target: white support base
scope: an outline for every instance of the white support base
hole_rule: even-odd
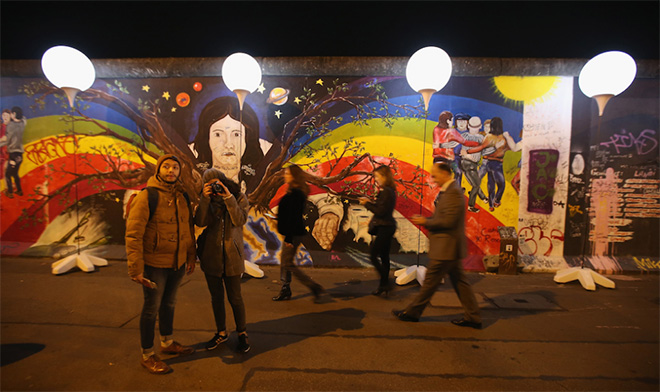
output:
[[[611,280],[605,277],[589,268],[574,267],[558,271],[555,275],[554,281],[558,283],[566,283],[577,279],[585,289],[591,291],[595,291],[597,284],[607,288],[614,289],[616,284]]]
[[[90,253],[84,251],[79,254],[73,254],[57,261],[52,264],[52,274],[57,275],[67,272],[73,268],[76,267],[85,272],[91,272],[95,270],[95,266],[107,266],[108,264],[107,260],[90,254]]]
[[[405,285],[414,280],[417,280],[421,287],[423,284],[427,270],[426,266],[409,266],[409,267],[397,270],[393,273],[396,278],[396,285]],[[444,277],[441,282],[444,283]]]
[[[264,273],[256,263],[253,263],[247,260],[244,260],[245,272],[247,274],[251,276],[252,277],[258,278],[262,278],[264,277]]]

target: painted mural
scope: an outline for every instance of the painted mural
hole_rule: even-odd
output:
[[[393,167],[399,195],[395,213],[398,225],[392,250],[394,267],[414,264],[428,247],[427,236],[407,219],[416,213],[430,214],[436,190],[427,177],[433,161],[449,161],[466,196],[466,221],[470,256],[465,262],[467,269],[483,270],[482,256],[500,254],[498,226],[515,226],[520,238],[520,254],[541,257],[543,264],[563,255],[568,203],[573,103],[573,77],[538,77],[452,78],[447,86],[433,97],[426,113],[420,98],[401,77],[264,77],[259,89],[248,96],[241,112],[235,96],[218,77],[97,80],[91,89],[79,93],[72,109],[63,94],[43,79],[2,78],[1,109],[22,108],[26,120],[20,161],[9,159],[4,162],[3,175],[10,161],[17,167],[12,190],[5,179],[0,187],[2,254],[62,257],[81,247],[122,258],[126,203],[131,195],[144,187],[159,155],[172,152],[181,158],[183,184],[195,203],[201,186],[201,175],[207,167],[217,167],[239,183],[248,196],[251,207],[249,220],[244,229],[246,256],[258,264],[278,264],[282,239],[271,216],[284,192],[282,170],[292,162],[304,168],[312,188],[305,217],[309,234],[296,260],[301,265],[369,265],[367,224],[371,214],[358,203],[359,196],[377,194],[371,171],[380,164]],[[649,194],[643,186],[657,186],[657,165],[655,175],[638,178],[656,183],[627,182],[629,209],[658,200],[637,194]],[[634,137],[650,137],[657,142],[657,125]],[[616,141],[608,149],[625,149],[624,142]],[[22,194],[17,194],[15,181],[20,181]]]

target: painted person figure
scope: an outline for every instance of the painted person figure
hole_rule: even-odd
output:
[[[466,178],[471,187],[469,194],[468,207],[467,206],[468,211],[475,213],[481,211],[476,206],[476,202],[477,196],[486,202],[487,198],[481,188],[481,179],[479,173],[479,162],[481,158],[481,153],[467,154],[468,147],[463,146],[461,150],[462,159],[461,160],[461,165]],[[463,135],[465,139],[479,143],[483,142],[484,136],[480,134],[481,125],[481,120],[477,115],[470,118],[468,125],[469,132],[467,134]]]
[[[502,119],[498,117],[491,118],[491,129],[490,134],[485,137],[481,145],[475,148],[470,149],[466,152],[469,154],[480,152],[488,148],[496,148],[493,152],[484,156],[486,168],[488,175],[493,177],[495,183],[488,182],[488,199],[491,212],[501,205],[501,201],[506,185],[503,169],[503,160],[505,153],[509,148],[506,140],[503,135],[503,123]],[[497,185],[497,191],[494,190]]]
[[[457,113],[454,118],[456,126],[456,129],[460,136],[467,140],[471,140],[464,137],[469,133],[468,127],[468,123],[471,117],[468,113]],[[462,159],[461,152],[464,145],[460,144],[454,147],[454,152],[455,160],[456,164],[454,169],[455,177],[460,187],[462,187],[463,170],[462,167]]]
[[[6,126],[6,136],[0,142],[0,146],[6,146],[8,157],[5,174],[6,183],[7,187],[6,192],[6,197],[13,198],[13,184],[16,188],[16,194],[23,197],[19,172],[20,167],[23,160],[23,135],[27,121],[23,114],[21,107],[14,106],[10,112],[10,119]],[[4,122],[4,112],[3,114],[3,124]]]
[[[304,178],[304,171],[296,165],[290,165],[284,169],[284,181],[288,186],[287,192],[279,202],[277,216],[277,227],[280,234],[284,236],[284,240],[280,265],[282,287],[278,295],[272,298],[274,302],[291,299],[292,292],[290,286],[293,275],[311,291],[317,303],[321,301],[322,295],[325,291],[322,286],[315,282],[294,264],[294,259],[304,236],[307,232],[304,225],[303,214],[309,191],[309,187]]]
[[[210,294],[217,332],[205,345],[206,350],[212,350],[227,341],[225,303],[224,293],[226,288],[227,298],[232,308],[238,336],[237,351],[245,353],[250,350],[246,329],[246,313],[241,291],[241,276],[244,271],[244,259],[243,226],[247,221],[249,205],[245,194],[241,192],[238,184],[227,178],[219,169],[211,168],[204,172],[203,177],[204,187],[194,219],[196,226],[207,228],[199,235],[197,251]]]
[[[404,310],[392,310],[393,315],[403,321],[417,322],[447,273],[464,309],[464,315],[462,319],[451,320],[454,325],[479,329],[482,327],[481,317],[476,299],[462,267],[462,259],[467,256],[467,241],[465,233],[465,205],[463,193],[456,182],[452,178],[451,168],[446,162],[435,163],[432,169],[431,176],[435,184],[441,188],[435,200],[435,209],[433,215],[428,218],[418,215],[411,218],[412,222],[425,227],[429,230],[430,236],[429,262],[425,278],[418,294],[412,302]]]
[[[393,216],[397,198],[396,187],[391,169],[387,166],[380,166],[374,170],[374,178],[380,189],[375,202],[365,197],[360,198],[359,202],[368,210],[374,214],[369,223],[369,234],[375,237],[371,242],[370,251],[370,259],[380,276],[379,286],[372,294],[377,296],[384,293],[386,297],[392,286],[389,280],[390,264],[390,259],[389,255],[392,241],[396,230],[396,222]]]
[[[227,96],[217,98],[207,104],[201,111],[198,122],[198,131],[192,147],[200,163],[206,163],[211,167],[219,169],[226,177],[241,185],[241,191],[245,193],[257,186],[261,178],[257,178],[256,167],[264,156],[259,139],[259,123],[256,113],[246,102],[243,107],[242,118],[237,98]]]
[[[143,286],[144,302],[139,323],[142,352],[140,364],[153,374],[169,373],[172,369],[154,353],[154,331],[157,318],[161,340],[161,353],[175,355],[189,355],[195,351],[192,347],[184,346],[173,339],[173,322],[177,291],[185,274],[191,274],[195,268],[195,249],[190,206],[179,179],[181,168],[179,159],[175,155],[168,154],[160,157],[156,166],[156,173],[147,181],[147,186],[157,190],[159,198],[151,215],[147,190],[139,192],[132,203],[126,224],[126,244],[128,272],[131,279]]]
[[[440,114],[438,124],[434,127],[433,136],[433,162],[447,162],[455,171],[459,171],[455,158],[454,149],[460,144],[470,147],[474,147],[478,146],[478,143],[465,140],[453,127],[453,114],[448,111],[444,111]]]
[[[8,159],[7,148],[5,144],[6,142],[6,128],[11,120],[11,111],[8,109],[4,109],[2,112],[2,121],[0,124],[0,145],[3,145],[0,148],[0,180],[4,178],[5,174],[5,164]]]

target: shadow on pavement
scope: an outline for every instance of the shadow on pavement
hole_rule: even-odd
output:
[[[163,360],[170,365],[198,360],[205,358],[220,357],[224,363],[229,364],[239,363],[254,356],[301,342],[306,339],[320,336],[340,330],[355,330],[363,327],[362,321],[366,315],[365,311],[353,308],[343,308],[345,309],[332,310],[321,312],[300,314],[279,319],[261,321],[254,323],[248,323],[247,328],[250,343],[252,347],[250,351],[244,354],[236,352],[237,334],[231,334],[229,340],[213,351],[205,351],[203,341],[193,346],[197,349],[195,354],[185,357],[176,357]]]
[[[42,344],[32,343],[18,343],[16,344],[4,344],[0,345],[0,351],[1,359],[0,366],[8,365],[26,358],[37,353],[41,351],[46,347]]]

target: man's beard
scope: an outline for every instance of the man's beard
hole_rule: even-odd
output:
[[[213,167],[223,172],[226,176],[234,181],[238,182],[238,178],[240,173],[240,161],[234,157],[231,157],[234,159],[226,159],[229,157],[225,157],[218,162],[218,161],[214,159]]]

